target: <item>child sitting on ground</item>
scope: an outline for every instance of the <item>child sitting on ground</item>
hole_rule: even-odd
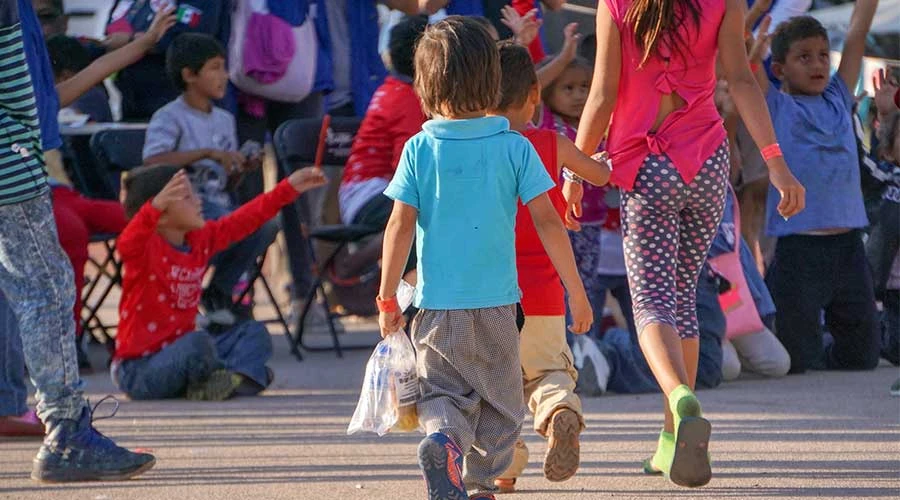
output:
[[[516,256],[519,286],[522,291],[521,304],[526,318],[520,336],[520,352],[526,403],[534,416],[534,431],[548,439],[548,448],[544,460],[544,476],[551,481],[563,481],[573,476],[579,467],[579,449],[578,436],[584,425],[580,399],[575,393],[577,373],[573,366],[573,356],[566,342],[565,305],[565,292],[551,260],[542,245],[529,211],[520,203],[516,219]],[[610,173],[608,166],[585,155],[567,138],[551,130],[538,129],[531,126],[531,118],[540,102],[540,86],[528,49],[516,43],[506,41],[499,44],[501,71],[501,96],[499,104],[492,114],[508,118],[511,130],[522,133],[534,146],[550,177],[557,180],[557,187],[546,192],[562,222],[567,204],[562,194],[560,176],[563,165],[579,176],[596,185],[606,184]],[[502,492],[511,492],[528,461],[528,450],[521,437],[516,444],[513,465],[495,482]]]
[[[851,115],[854,103],[852,90],[858,81],[866,39],[878,2],[874,0],[860,0],[855,5],[838,72],[830,78],[830,51],[828,33],[813,17],[797,17],[779,25],[772,39],[772,70],[782,83],[781,92],[770,84],[763,71],[757,69],[757,80],[766,93],[766,99],[787,165],[807,191],[805,210],[791,218],[783,218],[777,211],[779,197],[774,188],[770,189],[767,207],[767,233],[777,238],[775,257],[767,277],[777,311],[776,333],[791,357],[791,373],[802,373],[809,369],[872,369],[878,364],[880,343],[877,331],[874,291],[862,239],[862,229],[868,225],[861,189],[859,160]],[[834,339],[833,344],[824,349],[820,319],[824,308],[827,326]],[[761,152],[766,160],[780,152],[777,145]]]
[[[412,323],[411,333],[417,356],[417,370],[422,391],[417,410],[426,435],[417,452],[427,485],[428,498],[494,499],[495,479],[509,467],[524,418],[522,374],[516,318],[520,294],[517,282],[514,227],[519,199],[528,209],[542,243],[567,288],[574,319],[573,332],[587,331],[593,315],[579,279],[564,226],[546,192],[556,187],[529,141],[511,129],[507,118],[485,115],[497,106],[501,76],[498,50],[489,32],[478,21],[454,15],[426,29],[417,46],[415,56],[415,87],[427,114],[438,117],[423,124],[423,131],[406,142],[396,174],[384,194],[396,201],[385,233],[381,287],[378,300],[380,329],[385,336],[404,327],[395,293],[415,235],[418,281],[414,305],[419,309]]]
[[[87,50],[76,39],[60,35],[50,38],[46,43],[61,108],[71,107],[90,116],[92,121],[112,121],[107,95],[102,85],[104,79],[139,59],[159,41],[175,21],[175,9],[160,9],[146,33],[130,43],[91,62]],[[52,193],[53,210],[60,243],[72,264],[76,290],[74,308],[76,335],[76,348],[80,370],[91,371],[91,365],[82,347],[82,291],[85,267],[88,260],[88,248],[91,236],[102,233],[117,234],[125,227],[127,221],[121,204],[117,201],[88,198],[76,191],[64,168],[60,149],[44,150]],[[56,122],[58,110],[52,109],[47,119]]]
[[[225,63],[225,50],[212,36],[188,32],[175,39],[167,51],[167,72],[183,94],[156,112],[150,121],[143,150],[143,158],[146,165],[169,165],[186,167],[191,182],[200,196],[204,218],[216,220],[232,212],[234,205],[229,189],[229,182],[238,179],[242,173],[259,167],[259,158],[248,158],[238,151],[235,120],[229,112],[213,105],[213,101],[225,97],[228,79]],[[233,293],[243,274],[248,271],[274,240],[278,226],[272,222],[228,248],[213,260],[216,271],[202,297],[202,303],[209,321],[226,327],[232,325],[242,316],[249,316],[249,312],[240,310],[232,301]]]
[[[413,58],[416,41],[427,25],[427,18],[423,16],[413,16],[405,18],[391,29],[389,47],[392,73],[376,91],[352,144],[351,153],[344,170],[339,191],[339,203],[343,224],[361,224],[385,228],[394,202],[382,193],[392,178],[397,167],[402,149],[408,139],[419,132],[426,119],[412,85],[414,76]],[[384,238],[374,238],[340,265],[338,271],[339,277],[344,278],[356,275],[379,260]],[[415,260],[413,256],[410,262],[414,268]]]
[[[139,167],[126,180],[125,206],[130,222],[118,239],[117,248],[124,266],[119,328],[112,372],[117,385],[132,399],[159,399],[184,397],[194,400],[223,400],[235,394],[257,394],[271,383],[273,374],[266,366],[272,350],[269,334],[261,323],[250,320],[238,324],[214,336],[197,328],[195,322],[203,277],[212,256],[255,231],[301,193],[324,184],[326,179],[320,170],[311,168],[296,171],[273,190],[260,196],[219,220],[206,222],[201,211],[201,203],[183,170],[175,166]]]

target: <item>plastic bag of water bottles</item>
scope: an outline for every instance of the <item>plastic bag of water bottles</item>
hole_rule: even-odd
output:
[[[363,431],[372,432],[382,436],[390,431],[401,432],[408,432],[420,429],[416,407],[419,396],[419,389],[414,348],[406,334],[402,330],[390,334],[377,344],[367,364],[363,384],[357,406],[347,430],[348,435]],[[396,295],[402,312],[411,304],[415,289],[402,279]]]

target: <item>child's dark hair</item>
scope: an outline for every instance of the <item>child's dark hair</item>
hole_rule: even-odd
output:
[[[166,185],[182,167],[166,165],[159,165],[155,166],[147,166],[136,168],[128,172],[124,182],[125,196],[124,205],[126,216],[130,219],[148,202],[161,192]]]
[[[196,75],[208,61],[216,57],[225,58],[226,53],[224,48],[216,39],[209,35],[200,33],[185,33],[176,37],[166,52],[166,70],[173,84],[181,91],[186,90],[186,83],[182,76],[182,71],[185,67]]]
[[[817,20],[810,16],[798,16],[779,24],[772,37],[771,46],[771,51],[773,62],[784,63],[791,46],[795,42],[811,38],[819,37],[823,39],[827,42],[829,40],[827,31],[823,25]]]
[[[450,16],[426,29],[417,45],[415,53],[415,89],[421,100],[423,109],[427,115],[447,115],[454,116],[496,108],[500,87],[500,70],[499,53],[493,39],[484,26],[477,21],[461,16]]]
[[[593,66],[591,62],[580,56],[576,56],[566,67],[563,72],[573,68],[584,69],[590,74],[593,72]],[[542,100],[545,105],[550,102],[550,98],[559,79],[558,77],[557,79],[551,82],[542,89]],[[548,58],[544,64],[549,64],[552,60],[552,58]]]
[[[523,106],[530,92],[538,82],[536,71],[528,50],[524,47],[510,40],[505,40],[498,43],[501,71],[500,100],[496,110],[503,111]]]
[[[389,50],[391,65],[394,71],[402,75],[412,78],[415,76],[414,67],[414,55],[416,43],[424,31],[428,24],[428,17],[423,15],[421,16],[408,16],[404,18],[390,30]]]
[[[54,75],[58,79],[64,71],[69,71],[73,73],[77,73],[83,70],[90,64],[91,60],[90,54],[86,48],[75,38],[63,35],[55,35],[46,40],[47,49]]]

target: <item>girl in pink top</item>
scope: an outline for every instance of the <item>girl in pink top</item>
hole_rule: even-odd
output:
[[[722,215],[729,172],[726,134],[713,99],[716,84],[715,63],[719,51],[733,99],[756,143],[767,153],[771,181],[781,194],[780,213],[789,218],[804,207],[804,190],[790,173],[779,152],[766,104],[751,72],[744,47],[743,0],[604,0],[598,4],[596,65],[591,89],[580,124],[576,144],[584,151],[593,153],[609,126],[608,148],[613,168],[611,181],[621,189],[625,257],[637,331],[644,354],[665,396],[665,423],[655,455],[645,463],[645,471],[665,474],[677,485],[693,487],[704,485],[712,478],[707,450],[711,424],[702,417],[700,405],[692,390],[696,377],[699,349],[695,299],[698,276]]]

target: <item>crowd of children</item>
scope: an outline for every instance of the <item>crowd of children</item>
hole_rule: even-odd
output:
[[[382,226],[385,232],[357,252],[347,274],[380,265],[379,324],[384,336],[406,326],[394,294],[402,277],[417,284],[410,328],[420,383],[419,418],[426,435],[417,452],[430,498],[492,499],[494,491],[513,492],[530,458],[520,434],[526,410],[534,415],[534,431],[548,440],[542,470],[548,481],[567,481],[580,467],[579,435],[586,426],[577,389],[586,341],[597,344],[589,370],[598,392],[663,392],[663,423],[655,453],[643,463],[647,474],[663,474],[678,486],[701,487],[712,477],[708,448],[711,428],[693,391],[735,378],[743,369],[772,377],[814,369],[872,369],[881,357],[900,364],[900,236],[897,231],[900,197],[900,105],[893,75],[878,76],[871,149],[859,146],[853,94],[877,0],[860,0],[855,7],[838,71],[831,77],[828,33],[810,16],[786,20],[769,33],[768,17],[753,37],[740,0],[664,0],[660,9],[638,0],[605,0],[598,5],[597,32],[583,48],[575,24],[565,27],[561,52],[545,59],[533,2],[517,2],[488,20],[473,2],[393,2],[407,13],[445,7],[452,16],[429,26],[426,16],[407,16],[389,31],[390,74],[365,99],[351,87],[330,97],[336,111],[366,110],[338,191],[343,223]],[[1,338],[6,371],[0,387],[14,395],[0,410],[0,431],[49,435],[35,462],[35,480],[127,479],[154,466],[153,456],[122,449],[95,431],[83,401],[72,346],[72,291],[82,280],[89,234],[118,232],[117,248],[125,270],[112,371],[114,382],[131,399],[219,400],[262,392],[272,381],[270,334],[231,298],[280,228],[272,219],[302,193],[326,183],[321,170],[306,167],[289,175],[268,193],[246,198],[234,190],[243,178],[256,176],[261,161],[252,141],[239,145],[236,115],[216,105],[228,95],[227,49],[210,34],[185,33],[166,42],[165,72],[181,95],[153,112],[143,149],[144,166],[130,172],[123,186],[123,203],[86,199],[73,190],[51,151],[59,147],[55,115],[61,103],[104,121],[110,114],[100,80],[149,52],[175,22],[172,9],[162,9],[144,35],[92,62],[80,41],[57,35],[45,47],[29,1],[0,9],[0,43],[29,74],[0,80],[0,116],[14,133],[12,167],[0,166]],[[38,414],[27,414],[22,378],[25,359],[38,391]],[[603,331],[607,294],[615,297],[623,320],[617,329]],[[759,184],[767,186],[764,224],[740,210],[759,201]],[[878,192],[866,206],[860,174],[877,179]],[[775,246],[767,260],[758,241],[763,225]],[[769,50],[777,89],[762,67]],[[205,290],[202,282],[211,263],[216,271]],[[60,181],[47,183],[44,163]]]

